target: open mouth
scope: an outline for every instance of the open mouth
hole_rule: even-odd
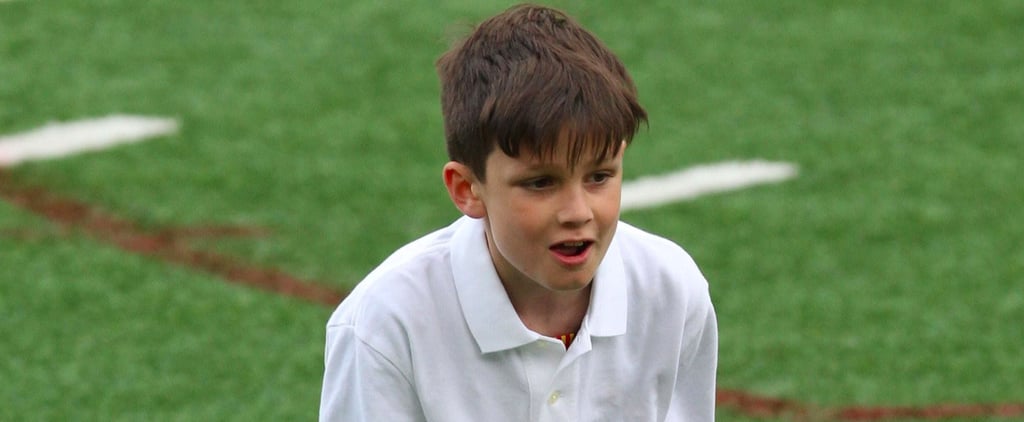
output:
[[[553,245],[550,249],[559,255],[572,257],[581,255],[585,253],[593,243],[589,241],[572,241],[568,242],[564,242]]]

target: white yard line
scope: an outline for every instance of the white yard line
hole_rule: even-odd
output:
[[[28,161],[58,158],[84,152],[106,149],[118,145],[143,141],[150,138],[175,133],[178,129],[178,123],[174,119],[121,115],[114,115],[101,118],[51,124],[26,132],[0,137],[0,167],[9,167]]]
[[[795,177],[798,171],[796,166],[790,163],[761,161],[734,161],[695,166],[663,175],[644,177],[624,182],[622,188],[622,209],[627,210],[647,208],[692,199],[702,195],[741,189],[755,185],[781,182]]]
[[[123,144],[140,142],[155,137],[175,133],[179,126],[175,119],[120,115],[115,115],[101,118],[51,124],[31,131],[0,137],[0,167],[9,167],[28,161],[58,158],[89,151],[101,150]],[[753,160],[755,161],[734,161],[696,166],[663,175],[644,177],[622,183],[622,210],[647,208],[695,198],[703,195],[741,189],[756,185],[781,182],[797,176],[797,167],[790,163]]]

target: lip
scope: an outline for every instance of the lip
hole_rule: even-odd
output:
[[[572,267],[582,265],[587,261],[595,243],[593,240],[581,239],[579,240],[567,240],[553,244],[549,249],[555,259],[560,263],[566,266]],[[585,249],[580,254],[574,255],[567,255],[560,253],[556,250],[556,246],[568,242],[584,242],[586,245]]]

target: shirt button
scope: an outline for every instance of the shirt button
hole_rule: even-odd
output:
[[[549,405],[553,405],[558,401],[561,396],[561,392],[556,390],[556,391],[552,392],[548,399],[548,403]]]

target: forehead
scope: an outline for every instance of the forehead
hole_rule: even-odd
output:
[[[603,165],[621,160],[624,144],[619,144],[614,147],[597,142],[577,143],[564,139],[548,150],[536,150],[522,145],[517,155],[513,156],[506,153],[500,148],[495,148],[489,155],[487,161],[488,173],[493,165],[499,166],[506,171],[543,169],[548,170],[560,170],[573,171],[578,168],[588,168]]]

